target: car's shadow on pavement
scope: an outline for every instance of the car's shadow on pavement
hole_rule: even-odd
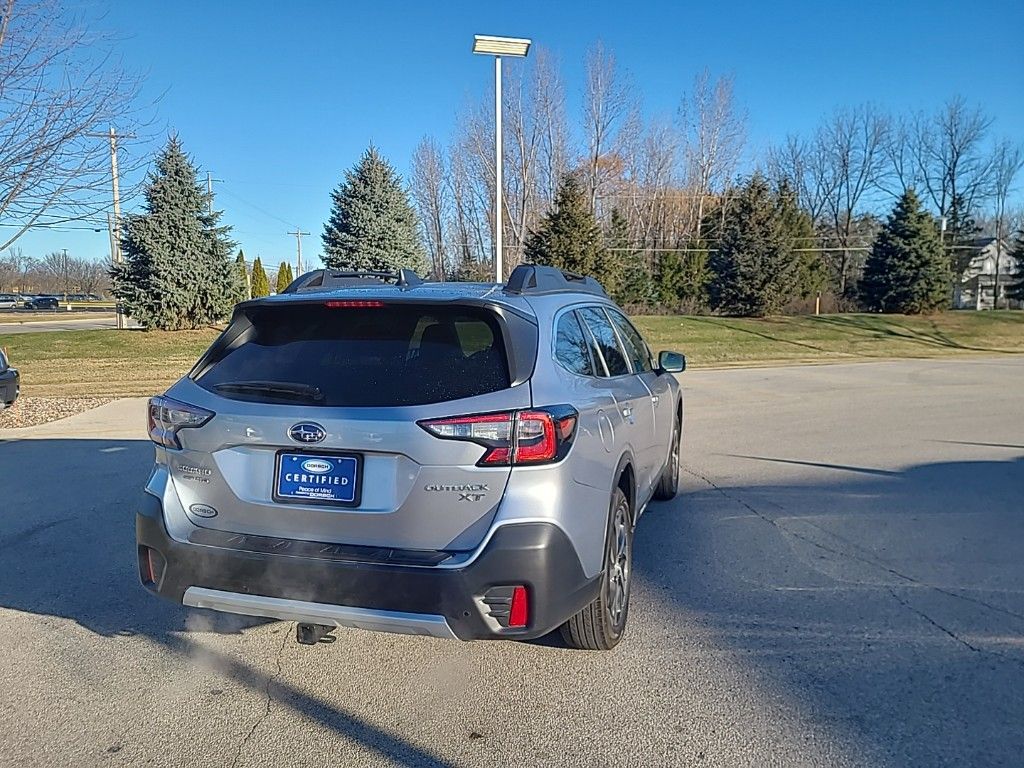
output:
[[[686,490],[675,502],[651,505],[636,533],[634,570],[639,596],[631,610],[659,614],[667,625],[682,616],[708,629],[720,648],[778,703],[818,728],[866,748],[882,763],[910,765],[1015,763],[1024,750],[1024,734],[1018,725],[1024,713],[1024,580],[1022,492],[1024,488],[1024,457],[1003,461],[970,461],[930,464],[882,473],[844,465],[817,465],[829,482],[734,487],[688,474]],[[63,617],[101,636],[142,635],[185,660],[199,655],[197,632],[240,633],[253,621],[193,610],[152,598],[137,583],[133,512],[152,462],[152,445],[144,440],[0,440],[0,607],[45,616]],[[447,765],[441,757],[344,710],[316,693],[271,676],[239,657],[202,647],[215,666],[252,691],[276,691],[274,700],[370,749],[382,759],[404,765]],[[735,460],[805,468],[816,461],[746,455]],[[612,654],[629,654],[630,637]],[[542,644],[558,647],[557,635]]]
[[[743,461],[817,467],[828,481],[736,487],[688,472],[685,492],[673,502],[651,505],[636,534],[634,572],[640,590],[665,604],[633,604],[634,611],[662,610],[704,627],[724,654],[749,670],[751,678],[793,716],[873,754],[877,763],[894,765],[1019,764],[1024,739],[1024,575],[1024,456],[998,461],[941,462],[894,471],[759,456],[732,457]]]
[[[0,441],[0,607],[28,613],[66,618],[101,636],[142,635],[185,659],[200,659],[255,692],[275,691],[275,700],[361,744],[384,759],[401,765],[445,766],[450,764],[435,754],[371,724],[316,695],[271,676],[248,663],[208,647],[198,648],[196,632],[236,633],[265,621],[186,608],[148,595],[138,583],[134,521],[136,505],[153,462],[153,444],[140,440],[109,440],[39,439]]]

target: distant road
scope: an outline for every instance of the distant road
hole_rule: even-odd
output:
[[[14,323],[0,323],[0,337],[11,334],[56,331],[71,331],[105,329],[111,329],[116,327],[116,318],[111,316],[96,318],[84,318],[76,319]],[[136,323],[130,322],[129,327],[138,327]]]

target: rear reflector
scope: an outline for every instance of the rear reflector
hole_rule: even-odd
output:
[[[160,553],[149,547],[139,545],[139,561],[140,577],[143,584],[148,585],[153,585],[157,584],[162,576],[164,565],[164,561]]]
[[[329,308],[379,308],[385,306],[383,301],[377,300],[329,300],[325,302],[325,306]]]
[[[509,627],[527,627],[529,608],[528,603],[528,595],[525,587],[521,586],[516,586],[513,591],[509,617]]]

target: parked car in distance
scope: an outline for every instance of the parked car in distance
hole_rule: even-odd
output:
[[[685,369],[685,357],[668,351],[654,357],[639,333],[596,281],[540,266],[521,265],[505,283],[426,283],[405,269],[394,275],[316,270],[300,277],[282,294],[237,305],[230,325],[184,378],[149,403],[148,432],[156,447],[156,462],[136,517],[138,568],[145,589],[184,605],[298,622],[298,641],[311,644],[337,626],[464,639],[533,639],[558,629],[571,647],[609,651],[626,629],[631,586],[633,529],[650,501],[674,498],[679,481],[684,402],[675,374]]]
[[[27,309],[38,310],[57,310],[61,306],[58,298],[51,296],[38,296],[26,299],[23,306]]]
[[[15,309],[24,304],[24,298],[16,294],[4,293],[0,293],[0,309]]]
[[[3,350],[4,349],[0,349],[0,410],[14,404],[20,393],[20,378],[18,370],[10,366],[9,362]]]

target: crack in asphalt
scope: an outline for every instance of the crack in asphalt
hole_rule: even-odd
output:
[[[970,650],[977,653],[983,652],[983,650],[973,645],[957,635],[955,632],[940,624],[928,615],[897,595],[893,589],[889,588],[887,590],[894,600],[911,612],[915,614],[954,640]]]
[[[874,567],[915,586],[933,590],[941,594],[978,605],[992,611],[1024,621],[1024,615],[989,603],[981,599],[955,592],[946,588],[924,582],[901,572],[874,557],[862,556],[832,548],[788,528],[773,517],[762,512],[740,497],[730,493],[699,472],[684,468],[686,473],[701,480],[724,497],[742,506],[760,519],[786,534],[831,554]],[[814,528],[823,534],[837,539],[857,549],[863,549],[857,545],[807,519],[802,519],[804,523]],[[939,628],[955,637],[947,630],[927,617],[921,614]],[[785,508],[775,502],[771,503],[781,511],[786,512]],[[996,652],[985,651],[1004,658],[1011,659]]]
[[[237,765],[245,747],[260,726],[270,714],[272,701],[271,687],[280,677],[282,670],[282,658],[284,649],[289,637],[288,631],[283,631],[282,641],[276,656],[276,671],[272,676],[268,676],[264,688],[266,701],[264,710],[253,724],[248,732],[238,745],[231,764],[232,768]]]

